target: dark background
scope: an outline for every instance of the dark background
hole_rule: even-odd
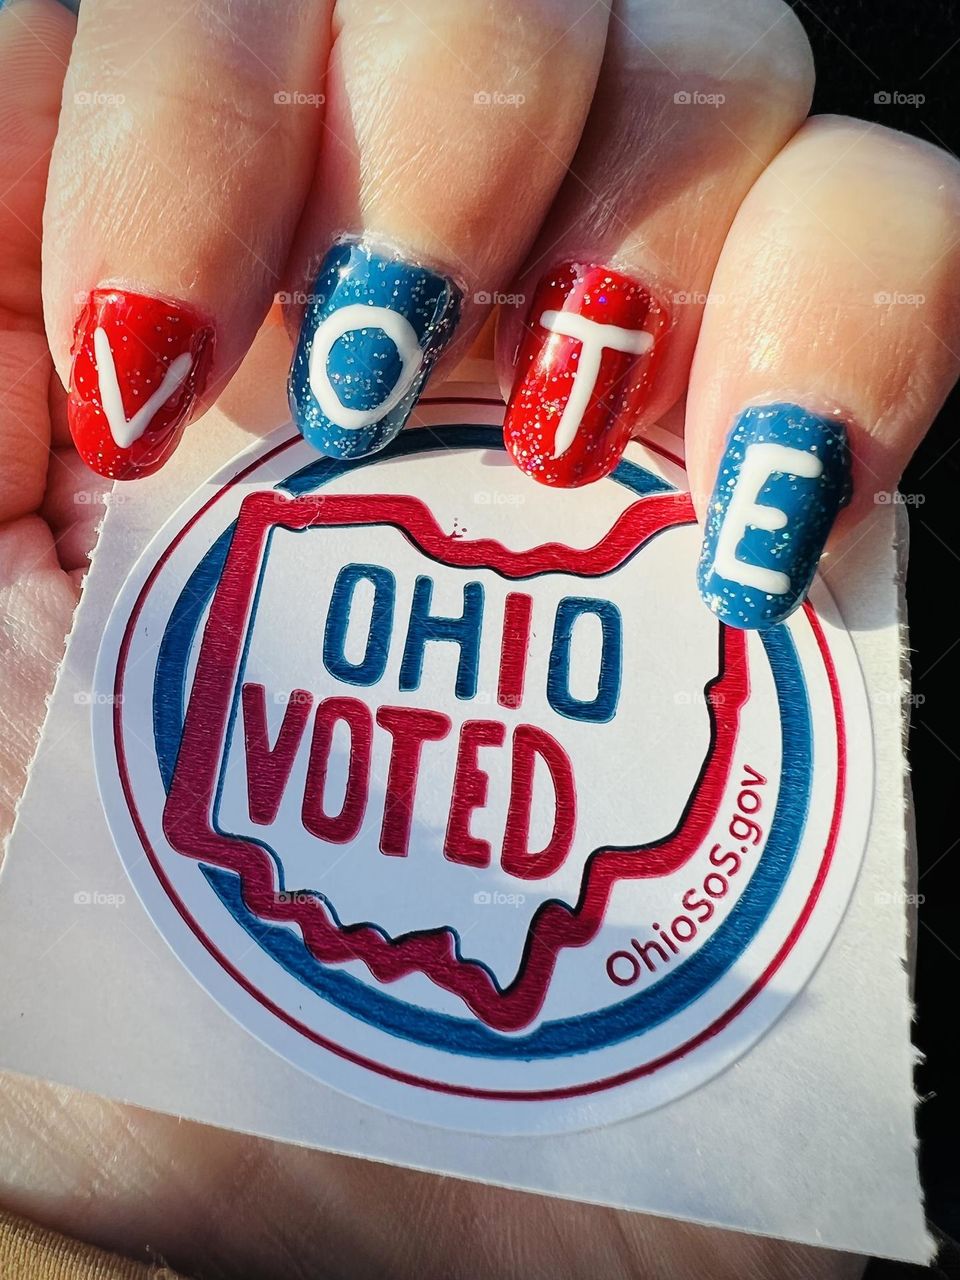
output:
[[[926,1058],[917,1073],[921,1170],[929,1219],[941,1231],[960,1240],[960,1044],[956,1014],[960,985],[960,823],[949,799],[955,786],[960,790],[960,728],[955,687],[960,676],[960,600],[951,594],[960,584],[960,395],[954,391],[901,482],[902,491],[922,499],[922,505],[909,506],[911,551],[907,587],[913,681],[910,748],[919,858],[919,895],[916,1044]],[[822,0],[790,0],[813,45],[818,73],[814,112],[849,114],[905,131],[956,153],[960,148],[960,4],[945,0],[849,0],[844,4]],[[869,1280],[930,1275],[921,1269],[874,1262],[868,1272]],[[877,100],[876,95],[924,95],[919,106]],[[949,1259],[946,1249],[939,1265],[950,1275],[960,1275],[957,1258]]]

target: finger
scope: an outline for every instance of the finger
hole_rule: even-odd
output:
[[[905,463],[935,416],[960,370],[960,246],[960,167],[947,153],[894,131],[838,117],[811,120],[757,182],[738,214],[717,267],[693,368],[685,422],[692,487],[707,524],[698,580],[707,604],[726,622],[746,628],[781,622],[804,599],[835,518],[853,494],[843,521],[848,527],[876,512],[876,501],[890,498]]]
[[[49,390],[53,367],[44,335],[40,299],[40,228],[48,159],[56,130],[62,84],[74,28],[73,18],[52,0],[22,0],[0,11],[0,686],[4,691],[0,714],[0,847],[8,834],[33,752],[76,599],[76,590],[59,566],[51,531],[34,512],[42,499],[47,471],[50,434]]]
[[[529,302],[528,308],[506,307],[501,314],[498,337],[500,380],[509,403],[503,435],[517,466],[544,484],[568,487],[595,481],[615,467],[632,432],[659,418],[683,393],[710,278],[736,207],[765,164],[794,132],[808,111],[812,82],[811,55],[801,25],[781,0],[622,0],[616,5],[594,104],[570,174],[518,282],[509,290]]]
[[[61,89],[74,26],[73,18],[51,0],[24,0],[0,12],[0,458],[0,523],[36,510],[43,496],[50,432],[48,397],[52,366],[44,334],[40,302],[40,228],[49,153],[56,131]]]
[[[216,0],[200,5],[184,0],[148,6],[125,0],[84,0],[70,65],[59,132],[51,166],[44,232],[44,303],[49,337],[58,372],[70,389],[68,409],[73,436],[84,461],[107,477],[130,478],[152,472],[169,456],[187,422],[215,398],[250,344],[271,302],[311,177],[321,119],[314,93],[327,53],[330,0]]]
[[[521,21],[512,0],[417,0],[385,9],[373,0],[347,0],[338,6],[339,29],[326,82],[327,110],[319,169],[291,262],[291,279],[308,295],[289,383],[292,412],[306,438],[325,454],[350,457],[380,448],[399,430],[442,352],[462,351],[531,242],[576,146],[596,80],[606,25],[606,5],[584,0],[525,5]]]
[[[112,483],[86,468],[74,448],[57,448],[51,452],[46,490],[40,513],[54,535],[60,565],[69,572],[87,569],[104,513],[105,503]]]

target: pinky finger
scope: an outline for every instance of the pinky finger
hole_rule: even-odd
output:
[[[783,621],[804,600],[823,550],[889,498],[908,459],[930,425],[960,371],[960,167],[950,155],[915,139],[857,121],[824,117],[808,122],[758,180],[737,214],[715,273],[692,372],[686,415],[687,452],[694,497],[706,527],[698,581],[706,603],[726,624],[758,629]]]

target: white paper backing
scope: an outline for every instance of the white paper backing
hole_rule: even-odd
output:
[[[827,568],[826,579],[850,630],[870,694],[876,777],[869,843],[851,905],[828,952],[806,987],[768,1033],[733,1066],[692,1093],[642,1116],[575,1132],[512,1139],[451,1131],[396,1118],[321,1085],[256,1041],[213,1002],[169,950],[131,890],[102,814],[92,761],[89,695],[97,652],[120,583],[163,521],[198,484],[251,439],[247,433],[213,413],[178,453],[177,461],[112,510],[104,529],[0,881],[0,964],[5,977],[0,1022],[0,1066],[201,1121],[329,1149],[516,1187],[915,1261],[928,1260],[931,1245],[924,1226],[914,1150],[911,1017],[906,973],[904,764],[901,745],[900,662],[894,508]]]

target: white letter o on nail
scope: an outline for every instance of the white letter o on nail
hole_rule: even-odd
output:
[[[415,331],[407,319],[397,312],[384,307],[350,304],[330,314],[319,326],[314,336],[309,359],[309,385],[323,413],[338,426],[347,430],[359,430],[377,422],[398,404],[406,394],[419,371],[423,354]],[[327,370],[328,357],[335,343],[350,332],[368,328],[381,329],[393,342],[401,361],[401,371],[391,391],[378,405],[368,410],[351,409],[343,404],[331,382]]]

